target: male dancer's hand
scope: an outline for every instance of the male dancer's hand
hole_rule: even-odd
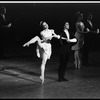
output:
[[[68,39],[66,39],[69,44],[70,42],[70,40]]]

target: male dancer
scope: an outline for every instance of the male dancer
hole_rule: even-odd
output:
[[[71,35],[73,34],[70,34],[68,30],[69,28],[69,24],[70,23],[66,22],[65,21],[64,28],[63,32],[61,32],[60,37],[60,42],[61,46],[60,51],[60,62],[58,70],[58,80],[59,82],[64,81],[68,81],[65,77],[66,65],[67,67],[68,61],[70,56],[71,46],[70,42],[76,42],[77,41],[76,38],[73,38],[74,36]],[[66,38],[66,40],[62,39],[62,37]],[[73,39],[71,39],[72,37]]]
[[[4,45],[5,37],[6,29],[11,27],[12,23],[9,23],[7,19],[6,12],[6,8],[5,7],[1,7],[0,10],[0,57],[1,59],[4,58]]]
[[[85,40],[83,48],[83,56],[82,54],[83,58],[83,65],[89,65],[88,60],[89,53],[92,48],[90,48],[94,46],[94,40],[96,43],[97,39],[96,37],[98,37],[97,34],[99,33],[99,29],[96,29],[96,25],[92,20],[93,16],[92,13],[88,13],[87,19],[85,24],[86,30],[87,32],[88,30],[88,34],[85,34]]]

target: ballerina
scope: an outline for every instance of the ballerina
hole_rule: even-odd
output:
[[[23,47],[28,46],[31,44],[35,43],[36,42],[37,42],[37,46],[36,51],[38,57],[42,59],[41,66],[41,74],[40,78],[42,82],[43,85],[44,81],[45,68],[47,60],[50,59],[52,52],[52,46],[50,42],[52,39],[54,37],[58,39],[60,39],[60,36],[56,34],[55,33],[53,29],[49,29],[49,27],[47,23],[43,21],[41,21],[40,23],[40,27],[41,25],[43,29],[40,33],[42,39],[41,39],[37,36],[36,36],[29,41],[23,45]]]

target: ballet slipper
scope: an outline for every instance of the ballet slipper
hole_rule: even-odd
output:
[[[40,76],[40,78],[42,82],[43,85],[44,82],[44,77],[42,76]]]
[[[23,46],[23,47],[27,46],[27,44],[26,42]]]
[[[25,47],[27,47],[25,46],[29,47],[29,43],[26,43],[22,46]]]
[[[81,63],[79,61],[78,65],[78,69],[82,68],[81,67]]]
[[[22,46],[25,47],[27,45],[25,44]]]

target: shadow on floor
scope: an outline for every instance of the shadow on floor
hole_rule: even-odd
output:
[[[1,73],[5,74],[19,78],[25,79],[31,81],[35,82],[34,81],[34,80],[29,79],[25,77],[21,77],[22,73],[23,74],[27,76],[34,77],[40,77],[40,73],[27,70],[23,68],[19,68],[14,66],[15,67],[7,66],[2,66],[4,67],[0,70],[1,72]],[[52,80],[57,80],[57,78],[55,77],[53,77],[49,75],[45,75],[45,78]]]

